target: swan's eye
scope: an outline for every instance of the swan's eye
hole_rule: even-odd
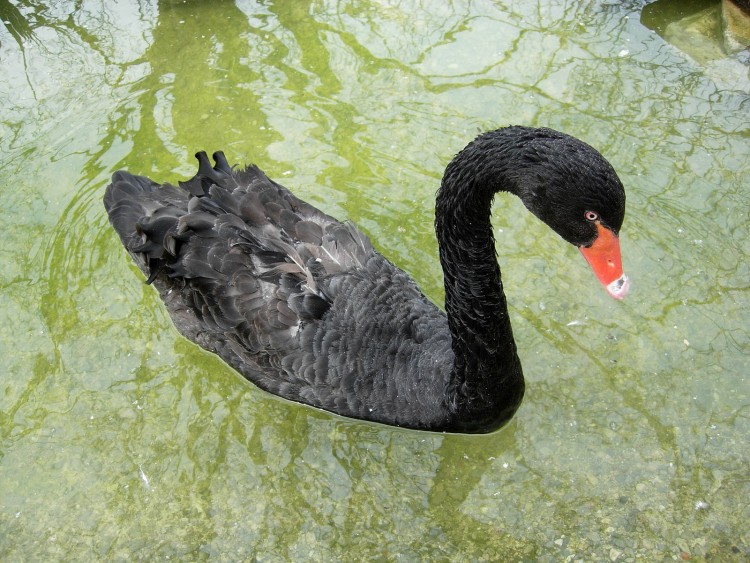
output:
[[[584,215],[587,221],[594,222],[599,220],[599,216],[596,212],[590,211],[586,211]]]

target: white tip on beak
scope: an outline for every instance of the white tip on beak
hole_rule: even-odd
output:
[[[629,279],[626,274],[622,274],[620,277],[606,286],[606,289],[610,296],[616,299],[620,299],[624,298],[627,294],[629,290]]]

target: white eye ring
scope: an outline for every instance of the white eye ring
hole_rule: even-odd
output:
[[[594,222],[599,220],[599,216],[596,212],[590,211],[586,211],[584,215],[587,221]]]

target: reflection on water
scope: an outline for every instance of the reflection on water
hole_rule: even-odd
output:
[[[569,2],[547,7],[528,2],[415,4],[341,3],[57,3],[50,8],[24,1],[0,3],[0,57],[5,73],[0,88],[0,174],[4,243],[0,249],[1,351],[6,365],[0,408],[0,550],[3,560],[62,559],[347,559],[354,553],[387,560],[659,560],[683,557],[742,561],[750,556],[746,441],[750,430],[748,307],[750,236],[746,202],[748,85],[745,77],[729,82],[704,73],[640,24],[639,2]],[[110,173],[120,167],[171,182],[193,174],[192,152],[223,148],[232,161],[252,161],[326,212],[358,222],[383,252],[412,274],[432,299],[443,299],[430,210],[443,166],[478,130],[509,124],[546,125],[565,130],[595,145],[613,162],[628,189],[628,210],[622,236],[625,265],[635,284],[629,300],[614,304],[601,292],[576,253],[524,212],[519,202],[499,198],[494,210],[498,250],[529,390],[512,424],[492,436],[446,436],[405,431],[346,420],[271,397],[248,384],[223,363],[178,337],[153,290],[145,286],[108,225],[100,201]]]
[[[729,0],[656,0],[643,8],[640,21],[647,27],[657,32],[669,43],[690,57],[705,69],[706,74],[721,85],[748,90],[746,86],[750,75],[750,36],[750,15],[746,15],[736,4]]]

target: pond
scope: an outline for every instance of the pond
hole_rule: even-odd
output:
[[[1,354],[5,361],[0,408],[0,558],[4,560],[134,560],[673,561],[747,561],[750,556],[750,307],[750,120],[750,77],[740,59],[703,67],[639,21],[645,1],[302,2],[0,1],[0,183],[3,244],[0,250]],[[414,277],[429,297],[441,305],[444,294],[432,224],[434,196],[446,163],[479,132],[511,124],[547,126],[575,135],[598,148],[613,163],[629,194],[620,244],[632,291],[621,303],[607,297],[578,253],[509,197],[497,197],[493,210],[497,249],[528,390],[516,417],[502,430],[486,436],[445,435],[405,430],[350,420],[276,398],[255,387],[218,359],[179,336],[153,288],[146,285],[109,225],[101,201],[112,171],[122,168],[163,181],[186,179],[194,173],[193,152],[223,149],[232,163],[257,163],[271,176],[331,215],[358,223],[382,253]]]

